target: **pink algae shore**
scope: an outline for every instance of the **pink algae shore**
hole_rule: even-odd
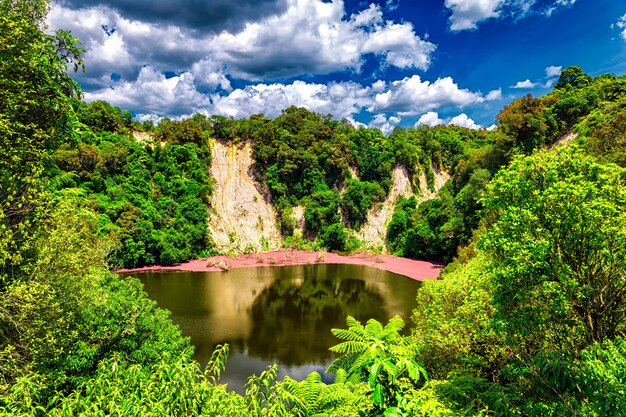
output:
[[[173,270],[199,272],[222,271],[234,268],[315,264],[346,264],[365,265],[405,276],[417,280],[422,280],[436,278],[444,265],[432,262],[415,260],[388,255],[366,254],[340,255],[331,252],[293,251],[285,251],[265,252],[253,254],[246,254],[235,256],[218,256],[190,261],[174,266],[151,266],[133,269],[122,269],[115,272],[123,273],[145,271],[164,271]]]

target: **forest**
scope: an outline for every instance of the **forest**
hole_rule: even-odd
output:
[[[102,101],[84,102],[71,72],[83,68],[81,43],[65,30],[50,34],[43,29],[49,4],[0,0],[0,337],[0,415],[237,416],[475,416],[626,415],[626,76],[590,76],[577,66],[565,68],[550,93],[541,97],[523,96],[500,110],[495,131],[473,130],[451,126],[397,128],[389,135],[292,106],[273,119],[259,115],[237,120],[199,114],[186,119],[139,123],[127,112]],[[328,369],[336,378],[329,384],[316,371],[301,381],[279,377],[276,365],[249,377],[243,395],[230,390],[219,381],[228,359],[228,345],[217,346],[205,369],[191,358],[193,347],[155,302],[148,299],[139,281],[111,273],[116,268],[156,264],[169,265],[215,253],[207,226],[207,203],[215,185],[207,170],[211,162],[210,139],[228,142],[251,141],[258,180],[268,187],[286,243],[349,252],[362,247],[353,232],[363,226],[368,211],[389,194],[393,167],[404,166],[416,191],[422,174],[432,189],[435,168],[452,176],[435,198],[419,204],[415,197],[399,199],[387,229],[386,246],[392,254],[447,262],[439,279],[423,283],[409,324],[396,316],[386,323],[346,318],[346,328],[332,330],[339,343],[331,349],[339,356]],[[294,235],[294,206],[304,206],[306,236]]]

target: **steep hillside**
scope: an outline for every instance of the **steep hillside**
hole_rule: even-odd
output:
[[[363,242],[365,249],[372,250],[383,250],[385,246],[385,240],[387,232],[387,226],[392,217],[397,200],[399,196],[408,197],[413,196],[413,191],[408,173],[405,167],[397,166],[392,170],[392,186],[390,192],[383,202],[377,204],[368,211],[366,224],[357,232],[358,238]],[[429,191],[425,174],[420,175],[420,179],[419,201],[425,201],[436,197],[437,193],[450,177],[446,172],[442,172],[433,168],[435,176],[434,191]]]
[[[218,251],[223,252],[239,252],[269,250],[280,248],[282,240],[276,224],[276,211],[268,199],[268,195],[259,183],[254,180],[252,174],[252,146],[248,141],[239,146],[231,142],[227,144],[212,139],[211,144],[212,153],[211,174],[215,181],[214,191],[209,201],[210,212],[209,231]]]

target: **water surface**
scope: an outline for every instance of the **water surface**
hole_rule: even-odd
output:
[[[366,266],[313,264],[306,265],[233,269],[227,272],[146,272],[135,274],[143,283],[148,294],[159,306],[172,311],[172,320],[181,327],[183,334],[190,337],[195,349],[195,359],[205,365],[216,343],[229,343],[231,350],[226,372],[220,381],[241,392],[247,376],[261,373],[269,364],[278,363],[282,374],[301,379],[314,370],[323,372],[335,357],[328,349],[340,341],[330,333],[330,328],[345,327],[346,316],[351,315],[365,323],[370,317],[384,322],[397,313],[408,322],[415,303],[415,295],[420,282],[389,272]]]

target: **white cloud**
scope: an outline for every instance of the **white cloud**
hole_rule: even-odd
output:
[[[234,75],[250,79],[259,79],[263,77],[281,77],[312,73],[320,74],[349,69],[359,70],[365,53],[379,55],[385,64],[402,68],[428,69],[435,46],[416,35],[411,22],[396,23],[383,20],[383,13],[379,6],[372,4],[367,8],[346,18],[343,1],[337,0],[326,2],[319,0],[288,0],[289,6],[283,15],[272,17],[260,22],[247,25],[243,31],[235,34],[223,32],[213,40],[219,49],[217,56],[227,63]]]
[[[444,4],[451,12],[449,20],[450,30],[454,31],[471,30],[477,29],[479,23],[491,19],[497,19],[505,17],[511,17],[515,19],[519,19],[532,14],[542,14],[550,17],[558,8],[572,6],[577,0],[549,0],[545,1],[531,0],[445,0]]]
[[[501,89],[497,89],[489,92],[485,97],[486,100],[489,101],[499,100],[502,99],[502,91]]]
[[[576,0],[557,0],[552,4],[547,6],[544,12],[547,16],[551,16],[553,12],[557,10],[560,6],[561,7],[571,6],[575,4]]]
[[[371,89],[352,82],[325,85],[300,81],[295,81],[290,84],[258,84],[235,90],[224,96],[217,94],[211,95],[211,104],[205,111],[212,114],[219,114],[236,118],[247,117],[256,113],[262,113],[271,117],[277,117],[283,109],[293,105],[305,107],[310,110],[324,114],[331,114],[338,118],[349,117],[361,111],[364,106],[371,101]]]
[[[439,78],[435,82],[423,81],[417,74],[389,84],[387,91],[376,93],[373,104],[367,110],[374,112],[396,112],[402,115],[413,115],[436,109],[445,106],[452,106],[461,107],[484,102],[486,99],[481,93],[459,88],[451,77]],[[493,99],[499,94],[491,92],[487,96]]]
[[[87,50],[86,59],[87,70],[93,84],[104,85],[114,71],[126,78],[137,74],[139,66],[148,65],[166,71],[183,72],[199,61],[210,60],[226,75],[251,80],[271,79],[349,70],[359,71],[365,56],[369,54],[377,55],[383,65],[403,68],[428,69],[436,45],[419,37],[409,21],[398,23],[383,19],[382,7],[372,4],[367,8],[346,17],[343,0],[284,0],[287,6],[282,14],[272,15],[248,24],[239,32],[222,31],[218,34],[196,31],[163,22],[159,24],[130,19],[104,5],[81,9],[71,9],[62,5],[55,5],[48,18],[50,29],[67,28],[82,40]],[[210,85],[226,86],[219,73],[208,81]]]
[[[511,86],[511,88],[520,89],[529,89],[534,88],[538,85],[528,79],[527,79],[523,81],[518,81],[515,85]]]
[[[551,88],[557,80],[560,75],[562,70],[562,66],[548,66],[545,70],[547,79],[544,85],[542,86],[545,88]]]
[[[392,116],[388,117],[384,114],[376,114],[372,120],[370,121],[369,126],[372,127],[379,128],[383,134],[387,135],[391,133],[396,126],[401,122],[401,118],[396,116]]]
[[[496,18],[500,16],[499,8],[506,0],[445,0],[445,6],[453,12],[449,19],[450,23],[450,29],[454,31],[469,30],[476,29],[479,22],[492,18]]]
[[[205,87],[213,91],[217,90],[220,88],[226,91],[232,90],[230,82],[226,76],[224,66],[214,60],[208,59],[203,59],[193,64],[190,71],[194,76],[195,84],[201,87]]]
[[[394,81],[378,80],[366,85],[355,82],[318,83],[309,81],[282,81],[294,77],[346,71],[360,72],[365,59],[376,56],[383,71],[387,65],[403,69],[428,69],[436,45],[418,36],[412,23],[387,20],[383,10],[391,10],[398,1],[388,1],[385,6],[373,4],[350,15],[346,14],[343,0],[286,0],[279,14],[267,14],[247,22],[235,32],[205,32],[192,30],[191,26],[177,26],[158,16],[149,21],[123,16],[119,10],[90,0],[91,8],[70,9],[65,1],[56,4],[47,18],[50,29],[67,28],[85,44],[87,73],[76,76],[86,92],[86,100],[103,99],[148,118],[154,115],[177,117],[199,112],[237,117],[245,117],[258,112],[274,117],[291,105],[304,106],[316,112],[349,118],[363,112],[386,115],[386,123],[393,124],[392,117],[405,117],[445,108],[461,108],[503,98],[501,89],[484,93],[459,87],[450,76],[428,81],[415,75]],[[243,87],[233,88],[235,78]]]
[[[358,129],[362,127],[367,127],[367,125],[363,123],[358,121],[351,117],[346,117],[346,119],[354,128]]]
[[[415,128],[421,125],[431,126],[431,127],[439,125],[451,125],[463,127],[476,130],[484,128],[478,124],[464,113],[462,113],[447,120],[447,121],[440,118],[437,112],[431,112],[424,113],[415,124]]]
[[[422,115],[415,124],[416,127],[420,125],[433,126],[444,124],[445,124],[444,120],[440,119],[437,112],[430,111]]]
[[[545,68],[546,76],[550,78],[555,77],[559,77],[561,73],[562,69],[562,66],[549,66]]]
[[[353,82],[312,83],[299,80],[288,83],[259,83],[232,90],[229,82],[212,62],[203,62],[190,70],[169,78],[159,71],[149,66],[142,67],[136,80],[112,82],[107,86],[85,94],[86,101],[102,99],[114,105],[142,114],[152,113],[163,116],[177,117],[194,113],[217,114],[239,118],[261,113],[271,117],[278,116],[282,110],[292,105],[301,106],[323,114],[331,114],[338,118],[350,118],[364,111],[379,114],[392,114],[398,117],[409,116],[444,108],[458,108],[501,98],[501,90],[493,90],[484,97],[481,93],[459,88],[451,78],[439,79],[434,82],[423,81],[417,76],[387,83],[380,80],[374,82],[369,86]],[[221,90],[214,92],[209,87],[220,84]]]
[[[191,73],[186,72],[178,76],[168,78],[160,72],[149,66],[145,66],[141,69],[137,80],[133,82],[124,81],[116,84],[114,88],[106,88],[93,92],[85,92],[85,101],[103,100],[126,109],[141,109],[146,112],[162,115],[178,115],[187,114],[208,106],[210,101],[207,96],[197,91],[194,81],[194,77]]]
[[[483,127],[475,123],[473,119],[469,118],[464,112],[452,118],[447,125],[453,125],[477,130]]]
[[[625,14],[620,17],[615,25],[620,29],[622,29],[621,35],[622,39],[626,41],[626,14]]]

